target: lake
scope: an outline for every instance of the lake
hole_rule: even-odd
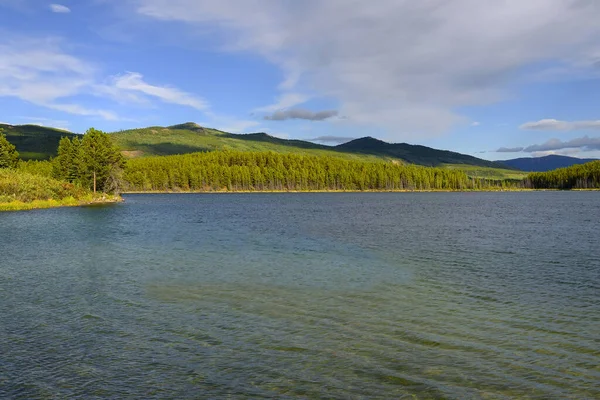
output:
[[[0,398],[236,398],[511,399],[600,399],[600,192],[509,192],[505,193],[355,193],[126,195],[124,204],[8,213],[0,213]]]

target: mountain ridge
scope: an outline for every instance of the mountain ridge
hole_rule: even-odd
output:
[[[235,134],[201,126],[192,121],[164,127],[158,126],[125,130],[110,133],[117,146],[127,155],[136,157],[140,156],[182,154],[218,150],[261,151],[271,151],[287,153],[301,153],[332,156],[354,159],[396,161],[427,166],[442,166],[448,164],[490,168],[513,169],[502,164],[447,150],[434,149],[426,146],[403,143],[390,143],[368,136],[335,146],[328,146],[307,141],[294,139],[283,139],[261,132],[246,134]],[[31,125],[3,126],[9,141],[13,142],[24,159],[47,159],[55,155],[61,136],[75,137],[77,134],[71,132]]]
[[[355,139],[351,141],[335,146],[335,148],[349,150],[361,148],[363,153],[378,154],[399,158],[411,163],[428,166],[436,166],[442,164],[464,164],[497,168],[498,164],[496,162],[480,159],[476,157],[448,150],[441,150],[421,145],[413,145],[406,143],[390,143],[368,136],[367,137]]]
[[[559,155],[549,155],[541,157],[525,157],[507,160],[496,161],[507,166],[528,172],[544,172],[556,169],[568,167],[574,165],[584,164],[589,162],[598,160],[599,159],[587,158],[581,158]]]

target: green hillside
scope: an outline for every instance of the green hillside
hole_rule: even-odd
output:
[[[118,147],[122,149],[127,157],[132,158],[157,155],[161,156],[220,150],[250,151],[254,152],[271,151],[279,153],[300,153],[312,155],[326,155],[352,159],[373,161],[391,158],[377,155],[363,154],[359,152],[350,152],[340,151],[332,147],[299,140],[289,140],[277,138],[264,133],[242,134],[232,134],[214,129],[201,127],[193,123],[187,123],[168,127],[152,127],[128,130],[117,132],[110,134]]]
[[[0,124],[0,129],[3,129],[4,133],[9,141],[16,146],[21,158],[25,160],[44,160],[56,155],[60,139],[64,136],[71,137],[76,136],[73,133],[58,129],[34,125],[12,125]]]
[[[222,150],[290,152],[319,155],[330,155],[346,158],[395,160],[413,164],[429,166],[441,166],[447,164],[460,164],[491,168],[512,169],[501,164],[450,151],[439,150],[423,146],[403,143],[393,144],[369,137],[357,139],[347,143],[332,147],[299,140],[289,140],[277,138],[264,133],[242,134],[233,134],[199,126],[193,123],[188,123],[167,127],[154,127],[122,131],[111,134],[119,147],[129,152],[130,156],[137,157],[141,156],[181,154],[202,151]]]
[[[381,140],[370,137],[364,137],[339,145],[335,147],[338,151],[355,152],[399,159],[409,163],[427,166],[439,166],[445,164],[461,164],[485,167],[510,169],[510,167],[471,156],[451,151],[434,149],[429,147],[418,145],[412,145],[405,143],[388,143]]]
[[[292,153],[319,156],[330,156],[353,161],[392,162],[399,164],[405,163],[465,170],[471,176],[495,179],[512,179],[523,176],[520,171],[512,170],[501,164],[454,152],[403,143],[393,144],[369,137],[359,139],[334,147],[322,145],[300,140],[289,140],[277,138],[264,133],[242,134],[234,134],[200,126],[194,123],[185,123],[166,127],[159,126],[119,131],[111,134],[113,140],[127,158],[137,158],[151,156],[161,156],[220,150],[228,150],[250,152],[261,152],[270,151],[283,154]],[[55,155],[60,137],[75,135],[70,132],[30,125],[22,126],[4,126],[9,140],[15,144],[23,159],[47,159]]]
[[[473,177],[496,180],[521,180],[527,177],[528,172],[504,168],[481,167],[472,165],[460,164],[444,164],[439,167],[464,171],[468,176]]]

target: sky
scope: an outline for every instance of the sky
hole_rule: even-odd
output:
[[[12,124],[41,124],[83,133],[89,126],[106,131],[152,126],[167,126],[189,121],[234,133],[265,132],[278,137],[307,140],[332,145],[367,135],[391,142],[404,142],[452,150],[491,160],[558,154],[600,158],[600,1],[594,0],[302,0],[64,0],[56,3],[40,0],[0,0],[0,122]]]

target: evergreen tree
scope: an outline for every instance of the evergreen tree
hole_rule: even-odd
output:
[[[74,146],[72,141],[67,137],[62,137],[60,141],[56,157],[52,160],[53,168],[53,177],[57,179],[73,182],[77,177],[77,175],[71,173],[76,172],[74,166],[77,155],[74,151]]]
[[[119,181],[122,169],[124,166],[124,159],[117,148],[113,144],[108,134],[90,127],[86,132],[81,140],[77,159],[78,163],[79,181],[83,186],[93,189],[94,193],[101,191],[111,192],[119,189]]]
[[[165,190],[180,191],[195,190],[200,191],[223,190],[233,191],[246,190],[423,190],[429,189],[444,190],[454,190],[509,187],[519,185],[518,181],[513,182],[480,180],[470,179],[463,171],[393,163],[353,161],[332,157],[309,156],[300,154],[282,154],[267,152],[212,151],[214,152],[156,157],[149,157],[130,160],[124,172],[124,180],[129,190]]]
[[[15,146],[9,142],[4,134],[2,129],[0,129],[0,168],[13,168],[17,167],[19,158],[19,154],[16,150]]]

